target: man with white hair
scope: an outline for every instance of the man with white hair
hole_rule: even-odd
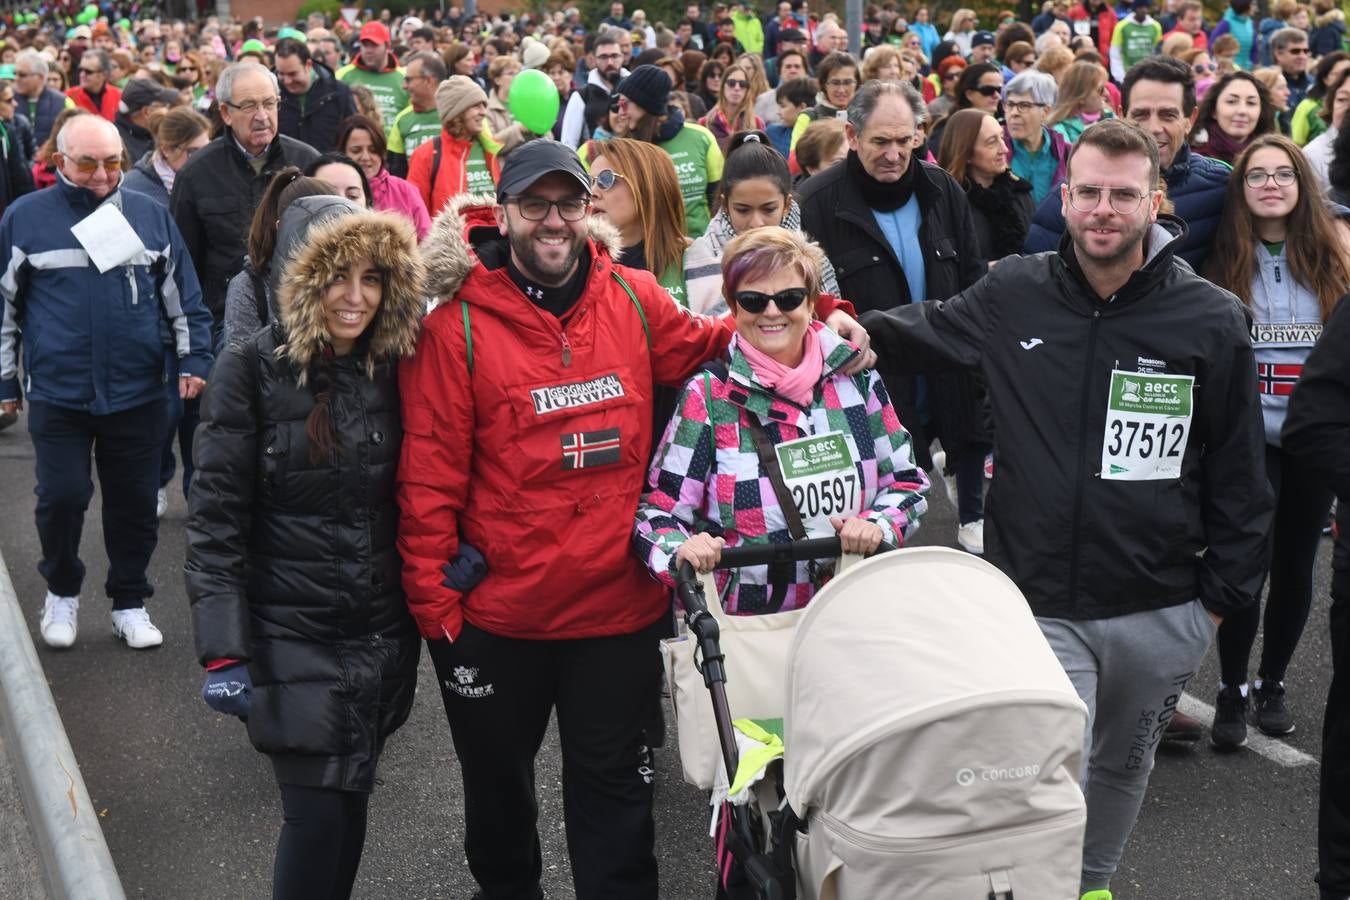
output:
[[[54,121],[64,109],[75,107],[74,100],[47,86],[46,79],[50,67],[47,58],[37,51],[29,49],[18,54],[15,60],[14,90],[18,101],[18,111],[26,115],[34,130],[34,139],[39,146],[45,143],[50,134]]]
[[[135,650],[159,646],[163,639],[144,607],[153,592],[145,573],[157,541],[156,499],[161,451],[168,419],[163,381],[168,377],[161,333],[169,334],[178,359],[178,392],[186,400],[199,395],[211,366],[210,317],[202,305],[198,278],[178,230],[166,209],[146,196],[121,189],[122,140],[114,125],[94,115],[77,115],[57,136],[57,185],[15,200],[0,221],[0,293],[4,300],[0,339],[0,414],[16,413],[26,397],[36,465],[36,524],[43,554],[38,568],[48,587],[39,631],[48,647],[67,648],[76,642],[79,599],[86,569],[78,553],[84,516],[92,497],[91,452],[96,461],[102,493],[103,533],[109,564],[105,590],[112,603],[112,631]],[[22,391],[17,372],[21,346],[24,372]]]
[[[1028,69],[1014,77],[1004,89],[1004,106],[1006,121],[1004,132],[1009,154],[1009,164],[1013,174],[1031,184],[1034,203],[1039,204],[1065,177],[1065,169],[1070,147],[1063,135],[1045,125],[1045,119],[1057,101],[1058,87],[1054,78],[1048,74]]]
[[[205,304],[215,318],[217,334],[222,321],[227,282],[241,270],[245,255],[245,239],[256,207],[275,173],[288,166],[304,167],[319,154],[307,144],[278,133],[279,86],[275,74],[254,62],[230,64],[221,74],[216,85],[216,95],[226,130],[200,151],[177,173],[169,205],[197,269]]]

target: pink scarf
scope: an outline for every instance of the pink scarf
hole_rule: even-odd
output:
[[[802,407],[810,407],[814,397],[814,389],[821,377],[824,367],[824,354],[816,332],[816,327],[824,327],[819,323],[812,323],[803,339],[803,357],[795,367],[785,365],[752,346],[750,342],[742,337],[738,340],[738,348],[747,360],[758,382],[788,400]]]

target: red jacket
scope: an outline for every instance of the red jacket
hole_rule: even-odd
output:
[[[407,180],[418,189],[430,215],[434,219],[444,208],[451,198],[470,190],[467,180],[467,165],[473,142],[454,138],[443,128],[440,134],[441,154],[439,169],[434,172],[435,140],[426,140],[417,148],[409,159]],[[486,163],[494,185],[498,183],[500,173],[495,147],[480,137],[475,139],[482,147]]]
[[[88,93],[81,86],[66,90],[66,95],[73,99],[78,107],[95,114],[111,122],[115,120],[121,99],[121,90],[114,86],[111,82],[107,82],[103,91],[101,106],[96,105]]]
[[[404,436],[398,479],[403,584],[413,617],[426,638],[457,637],[463,621],[495,634],[528,639],[567,639],[634,633],[669,612],[668,592],[645,571],[630,546],[652,438],[653,384],[682,385],[703,362],[724,352],[732,333],[731,320],[692,315],[678,306],[648,272],[615,266],[605,245],[590,239],[591,268],[584,293],[564,323],[528,300],[509,276],[504,263],[491,270],[474,253],[488,254],[487,245],[502,242],[489,204],[458,210],[439,217],[422,247],[432,295],[447,299],[426,317],[414,356],[401,364],[400,381]],[[467,596],[444,586],[442,566],[457,554],[460,536],[485,554],[489,573]],[[650,334],[651,351],[638,310],[612,272],[617,268],[640,302]],[[468,304],[474,369],[468,370],[462,301]]]

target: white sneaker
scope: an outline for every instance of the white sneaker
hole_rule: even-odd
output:
[[[167,492],[165,488],[160,488],[157,493],[157,497],[156,512],[157,518],[161,518],[166,514],[168,503],[167,496]]]
[[[51,648],[69,648],[75,643],[77,632],[77,617],[79,602],[79,597],[60,597],[50,592],[46,595],[40,629],[44,642]]]
[[[984,553],[983,518],[960,526],[958,530],[957,540],[962,549],[972,554],[982,556]]]
[[[943,481],[949,501],[954,509],[959,509],[958,497],[957,480],[955,475],[949,475],[945,473],[946,456],[945,451],[936,451],[932,456],[934,471]]]
[[[131,609],[113,610],[111,614],[114,634],[125,641],[131,649],[144,649],[160,646],[163,641],[162,633],[151,621],[144,607]]]

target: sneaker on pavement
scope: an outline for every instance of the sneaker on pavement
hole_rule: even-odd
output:
[[[938,451],[932,454],[934,470],[943,481],[949,501],[954,509],[959,509],[957,483],[956,475],[950,475],[945,472],[946,464],[946,456],[945,451]]]
[[[77,617],[79,602],[79,597],[60,597],[50,592],[46,595],[40,629],[44,642],[51,648],[69,648],[75,643],[77,632]]]
[[[958,530],[957,541],[962,549],[972,554],[982,556],[984,552],[984,538],[983,534],[984,520],[981,519],[961,525]]]
[[[1245,746],[1247,742],[1247,718],[1249,699],[1243,695],[1237,686],[1223,687],[1218,694],[1215,704],[1216,711],[1211,731],[1211,743],[1214,749],[1221,752],[1232,751]]]
[[[1253,691],[1253,705],[1255,724],[1264,734],[1277,737],[1292,734],[1296,728],[1285,698],[1285,689],[1282,682],[1276,683],[1265,682]]]
[[[167,497],[167,492],[165,488],[160,488],[157,493],[156,512],[157,518],[161,518],[166,514],[168,502]]]
[[[130,609],[113,610],[111,614],[114,634],[133,649],[144,649],[160,646],[163,641],[162,633],[151,621],[144,607]]]
[[[1201,722],[1174,709],[1171,719],[1166,724],[1161,740],[1175,742],[1197,742],[1203,737],[1203,726]]]

